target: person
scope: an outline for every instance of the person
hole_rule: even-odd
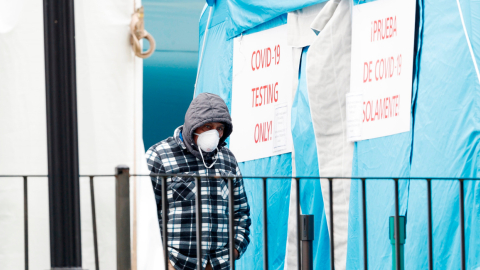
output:
[[[196,255],[195,196],[197,189],[195,185],[195,176],[201,176],[202,194],[202,268],[217,270],[230,269],[229,257],[228,216],[228,199],[229,193],[227,179],[221,177],[229,176],[235,177],[233,181],[234,211],[234,252],[237,260],[244,254],[249,243],[249,228],[251,224],[250,209],[247,199],[240,170],[233,154],[226,146],[225,140],[232,134],[233,127],[230,115],[226,104],[219,96],[208,93],[201,93],[191,103],[186,113],[184,125],[177,128],[172,136],[150,147],[146,154],[148,167],[152,174],[178,174],[182,176],[167,177],[167,189],[168,213],[167,230],[169,261],[169,270],[178,269],[196,269],[197,260]],[[157,207],[158,220],[162,231],[161,176],[151,176]]]

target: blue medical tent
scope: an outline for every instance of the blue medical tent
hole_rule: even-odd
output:
[[[287,23],[287,13],[323,1],[266,1],[260,4],[254,1],[217,1],[213,9],[197,86],[197,94],[204,92],[210,92],[220,95],[230,108],[231,104],[233,54],[233,38],[241,34],[246,35],[282,25]],[[284,269],[285,263],[288,223],[288,215],[291,185],[289,180],[272,180],[267,182],[268,246],[268,259],[269,269]],[[296,164],[297,175],[305,176],[318,176],[318,164],[316,158],[315,139],[309,116],[308,98],[306,93],[305,72],[305,62],[303,60],[299,77],[300,81],[299,86],[292,109],[292,130],[295,148],[297,153]],[[252,224],[251,231],[251,243],[243,257],[237,264],[237,269],[251,269],[254,265],[258,270],[263,268],[263,235],[262,184],[261,180],[246,179],[245,186],[251,207]],[[301,185],[301,204],[303,213],[315,213],[319,217],[315,231],[315,262],[319,269],[329,266],[328,232],[323,211],[323,200],[318,182],[312,181],[303,181]],[[292,154],[286,154],[275,156],[241,163],[240,167],[243,175],[252,176],[292,176]],[[199,26],[200,36],[199,50],[200,52],[208,19],[209,8],[207,8],[201,17]],[[306,59],[307,47],[302,56]]]
[[[367,236],[369,269],[390,269],[392,264],[392,251],[388,232],[389,228],[388,217],[394,215],[394,186],[391,177],[448,177],[465,178],[480,177],[480,76],[477,65],[480,61],[480,2],[475,0],[461,0],[441,2],[428,0],[418,0],[412,98],[411,128],[409,132],[357,142],[354,147],[351,176],[372,177],[385,177],[385,180],[367,181]],[[284,0],[266,1],[244,0],[218,0],[204,9],[199,21],[199,39],[194,50],[204,51],[198,78],[196,94],[208,92],[220,95],[231,109],[232,90],[233,38],[258,32],[287,23],[287,13],[323,2],[322,0]],[[299,67],[298,87],[293,101],[291,125],[294,147],[295,168],[292,167],[292,153],[240,163],[242,174],[250,176],[320,176],[316,139],[312,122],[310,103],[306,80],[308,48],[304,47]],[[459,181],[435,180],[432,185],[433,233],[434,269],[460,269]],[[428,269],[426,180],[400,180],[400,214],[406,216],[405,269]],[[269,181],[267,194],[269,269],[285,269],[290,194],[291,188],[290,181]],[[300,198],[302,214],[315,214],[314,269],[326,269],[330,267],[329,235],[320,183],[313,181],[301,181]],[[262,184],[260,180],[246,179],[245,184],[252,212],[251,244],[241,260],[237,262],[237,269],[263,269]],[[464,180],[466,257],[467,269],[480,269],[480,182]],[[352,180],[349,206],[347,260],[342,269],[363,269],[362,202],[360,180]],[[145,103],[145,114],[157,109],[153,104],[164,101],[162,94]],[[189,66],[192,91],[198,62],[196,58]],[[182,104],[186,107],[192,97],[189,92]],[[351,6],[371,1],[352,0]],[[203,50],[203,42],[208,22],[208,34]],[[151,135],[152,130],[145,129],[145,138]],[[146,67],[145,77],[150,76]]]

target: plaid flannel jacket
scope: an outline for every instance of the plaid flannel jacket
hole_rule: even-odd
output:
[[[181,174],[186,176],[178,177],[168,177],[167,182],[168,219],[167,225],[169,258],[175,269],[196,269],[197,260],[196,255],[195,197],[196,191],[194,176],[208,176],[201,179],[202,185],[202,218],[203,222],[202,231],[202,266],[206,266],[209,259],[214,269],[229,269],[228,238],[228,200],[229,192],[226,179],[222,178],[214,179],[209,176],[237,176],[234,181],[234,210],[235,246],[241,257],[249,243],[250,210],[244,189],[243,180],[234,155],[225,147],[219,147],[218,159],[214,166],[210,169],[205,168],[204,164],[187,150],[181,137],[182,126],[175,130],[174,136],[155,144],[147,151],[146,156],[149,169],[153,174]],[[151,178],[156,200],[159,224],[162,232],[161,178],[153,176]],[[207,165],[213,161],[213,155],[205,155]]]

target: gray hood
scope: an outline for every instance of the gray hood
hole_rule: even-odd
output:
[[[220,139],[218,147],[219,149],[225,145],[225,141],[230,135],[232,133],[233,127],[230,114],[227,106],[221,97],[217,95],[209,93],[201,93],[192,101],[186,113],[182,133],[187,149],[195,156],[201,160],[201,156],[198,151],[198,147],[194,144],[193,136],[194,131],[199,127],[207,123],[214,122],[222,122],[225,126],[223,135]]]

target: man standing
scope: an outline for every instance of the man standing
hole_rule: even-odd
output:
[[[168,238],[169,270],[196,269],[197,260],[196,255],[195,196],[197,189],[195,185],[195,176],[201,176],[202,188],[202,268],[218,270],[229,269],[228,238],[228,197],[231,193],[228,188],[225,176],[235,176],[233,193],[234,199],[234,233],[235,259],[239,259],[245,251],[249,243],[250,210],[244,188],[240,170],[234,156],[230,150],[225,147],[225,141],[231,133],[233,128],[229,111],[224,101],[217,95],[206,93],[202,93],[192,101],[186,113],[184,125],[179,127],[175,130],[174,135],[154,145],[147,151],[146,156],[149,169],[153,174],[181,174],[183,177],[171,177],[167,178],[168,223]],[[159,223],[162,231],[161,177],[151,176],[156,200]]]

